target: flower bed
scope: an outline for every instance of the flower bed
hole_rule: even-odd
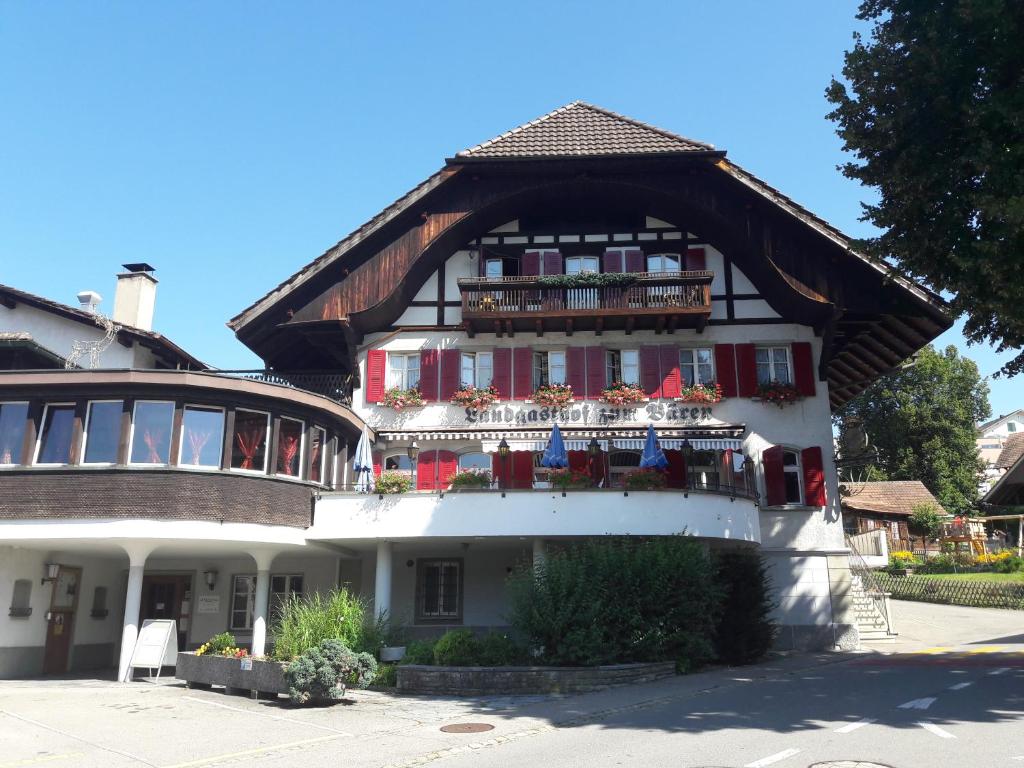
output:
[[[599,400],[608,404],[620,406],[629,403],[640,403],[647,400],[646,392],[638,385],[621,382],[613,382],[611,385],[602,391]]]
[[[531,400],[538,405],[550,407],[561,407],[570,403],[574,402],[573,391],[569,385],[559,384],[551,384],[539,387],[531,396]]]
[[[558,468],[550,470],[549,475],[549,479],[553,488],[561,490],[587,488],[591,487],[593,484],[591,476],[585,472],[568,468]]]
[[[485,408],[498,401],[498,391],[494,386],[482,387],[477,387],[466,385],[462,385],[452,396],[450,400],[452,404],[479,409]]]
[[[799,392],[793,385],[773,381],[765,384],[760,384],[758,388],[758,397],[762,402],[774,404],[780,408],[784,407],[795,402],[802,398]]]
[[[681,390],[681,394],[676,400],[680,402],[686,402],[712,404],[720,402],[723,398],[723,391],[720,384],[716,384],[684,386]]]
[[[382,400],[377,402],[377,406],[387,407],[391,408],[399,412],[404,409],[410,407],[419,407],[425,404],[421,392],[416,387],[405,389],[397,387],[393,387],[386,390]]]
[[[248,692],[254,697],[263,696],[274,698],[279,694],[288,694],[288,687],[285,677],[286,663],[262,658],[240,658],[217,655],[198,655],[193,652],[179,652],[176,660],[175,677],[185,682],[187,687],[208,687],[212,685],[224,686],[229,691]]]

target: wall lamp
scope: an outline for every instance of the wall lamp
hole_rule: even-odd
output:
[[[211,592],[215,587],[216,583],[218,574],[218,570],[208,570],[204,572],[205,581],[208,587]]]
[[[60,567],[59,563],[46,563],[45,566],[46,572],[46,576],[41,579],[41,584],[45,584],[48,582],[52,583],[57,581],[59,575]]]

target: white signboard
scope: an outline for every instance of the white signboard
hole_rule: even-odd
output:
[[[200,594],[197,598],[197,612],[200,614],[218,614],[220,611],[220,596],[216,594],[204,595]]]
[[[176,621],[168,619],[145,620],[137,638],[129,666],[129,679],[133,668],[140,668],[156,669],[158,679],[161,666],[175,666],[178,651]]]

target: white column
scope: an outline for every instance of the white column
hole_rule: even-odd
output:
[[[533,538],[532,543],[533,557],[534,567],[539,567],[544,565],[546,560],[547,549],[545,540],[541,538]]]
[[[271,564],[276,553],[261,551],[251,553],[256,562],[257,572],[255,588],[253,627],[251,650],[251,656],[261,656],[265,654],[265,650],[267,630],[267,620],[269,609],[270,575]]]
[[[126,548],[129,559],[128,581],[125,604],[118,673],[118,680],[122,682],[129,682],[131,671],[129,665],[133,654],[138,634],[138,630],[141,602],[142,585],[146,560],[151,550],[147,548]]]
[[[390,616],[391,589],[392,577],[392,543],[388,541],[379,541],[377,547],[375,581],[375,587],[374,610],[376,617],[386,615]]]

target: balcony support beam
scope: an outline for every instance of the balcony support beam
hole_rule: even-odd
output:
[[[604,321],[604,317],[598,317],[595,321],[595,336],[601,336],[603,332]]]
[[[535,322],[536,337],[542,337],[544,333],[543,324],[542,320],[538,318]]]
[[[635,316],[632,315],[626,318],[625,329],[625,335],[631,335],[633,331],[635,324]]]
[[[571,337],[573,334],[573,320],[570,316],[565,319],[565,331],[566,335]]]

